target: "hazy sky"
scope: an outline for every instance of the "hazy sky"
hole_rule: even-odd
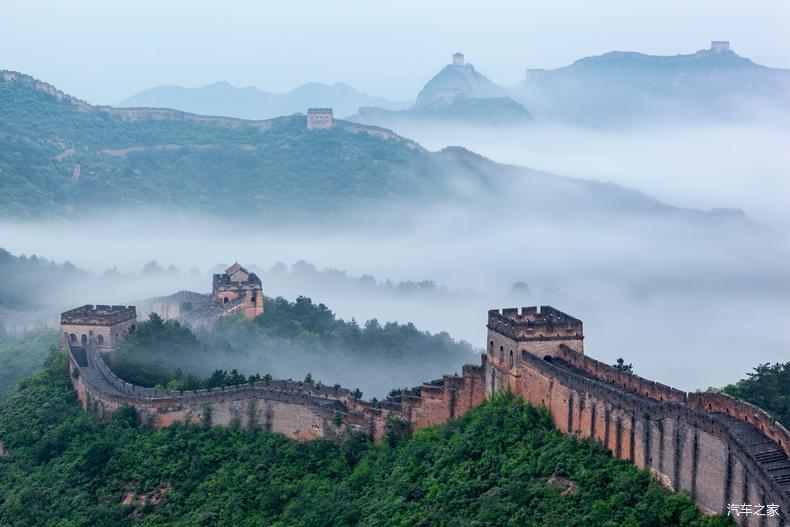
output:
[[[198,86],[219,80],[275,91],[286,91],[306,81],[345,82],[364,92],[404,100],[412,100],[422,85],[459,49],[482,71],[501,84],[518,82],[525,67],[559,67],[583,56],[614,50],[634,50],[655,54],[689,53],[708,46],[711,39],[730,39],[736,51],[762,64],[790,68],[790,2],[783,0],[692,0],[635,1],[631,0],[483,1],[409,0],[393,2],[291,0],[287,2],[172,0],[71,0],[1,0],[0,5],[0,68],[17,70],[34,75],[92,103],[114,103],[142,89],[163,84]]]

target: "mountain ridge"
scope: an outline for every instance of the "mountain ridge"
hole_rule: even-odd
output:
[[[230,117],[259,120],[302,111],[308,106],[326,106],[335,108],[335,113],[340,116],[349,115],[356,112],[357,107],[375,105],[397,110],[405,104],[359,92],[346,83],[338,82],[331,84],[309,82],[302,84],[287,92],[279,93],[262,90],[252,86],[237,87],[226,81],[218,81],[203,86],[195,87],[186,87],[175,85],[162,85],[143,90],[119,102],[116,107],[164,107],[191,113],[214,115],[226,115]]]
[[[595,211],[617,214],[626,212],[708,214],[659,204],[655,199],[628,189],[595,182],[587,182],[499,164],[466,151],[429,152],[420,145],[387,129],[337,119],[330,130],[308,131],[304,114],[257,121],[196,115],[167,109],[96,107],[68,95],[49,84],[16,72],[0,72],[0,187],[0,205],[6,217],[73,217],[103,210],[134,209],[157,207],[234,217],[303,218],[334,217],[371,206],[380,210],[382,204],[426,204],[448,201],[476,207],[489,206],[501,199],[505,187],[515,182],[532,188],[521,204],[530,213],[573,214]],[[550,195],[554,203],[548,210],[543,202]]]

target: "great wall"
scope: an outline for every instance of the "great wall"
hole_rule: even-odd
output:
[[[70,378],[84,411],[106,418],[125,406],[133,407],[144,424],[158,429],[178,422],[249,429],[262,428],[299,440],[340,437],[347,428],[379,441],[391,430],[412,430],[443,423],[476,407],[498,391],[508,390],[535,406],[546,407],[556,428],[564,434],[597,440],[615,456],[653,473],[668,489],[688,491],[705,513],[726,513],[730,504],[772,505],[775,515],[742,515],[734,518],[741,526],[787,526],[790,507],[790,432],[764,411],[752,405],[720,393],[688,393],[633,375],[584,355],[582,322],[549,306],[488,311],[487,348],[479,365],[464,365],[461,375],[446,375],[380,401],[358,400],[344,387],[277,380],[202,390],[172,391],[135,386],[115,376],[102,357],[113,353],[138,317],[135,306],[84,306],[61,315],[61,343],[69,360]],[[237,311],[254,318],[263,312],[260,281],[236,263],[224,275],[215,275],[214,290],[205,309],[216,316]],[[143,306],[178,319],[177,302],[200,300],[196,293],[173,294],[170,307],[157,298]]]

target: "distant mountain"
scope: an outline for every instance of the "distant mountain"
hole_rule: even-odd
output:
[[[568,66],[552,70],[528,70],[525,80],[509,89],[510,96],[528,107],[537,118],[599,125],[629,123],[647,119],[670,120],[722,120],[759,117],[778,111],[790,115],[790,70],[764,67],[738,55],[722,43],[689,55],[655,56],[632,52],[615,51],[599,56],[583,58]]]
[[[391,126],[403,120],[422,120],[460,122],[468,124],[508,125],[529,123],[533,117],[526,108],[511,98],[506,96],[507,90],[497,85],[476,70],[472,64],[463,64],[463,55],[457,54],[453,64],[447,65],[428,82],[419,93],[413,106],[407,110],[393,111],[378,107],[363,107],[351,119],[361,123]]]
[[[485,76],[476,71],[472,64],[449,64],[433,77],[423,88],[419,93],[414,105],[414,109],[434,106],[442,102],[450,102],[462,98],[478,98],[501,97],[506,95],[506,90],[494,83]]]
[[[354,121],[366,124],[373,124],[387,126],[397,125],[399,121],[416,120],[455,122],[469,124],[500,125],[518,125],[532,122],[532,116],[529,111],[520,104],[508,97],[474,98],[459,97],[453,100],[438,102],[418,108],[413,108],[408,110],[394,111],[376,107],[364,107],[360,109],[358,114],[349,118]]]
[[[673,208],[643,194],[613,185],[565,178],[518,167],[500,165],[457,146],[434,153],[386,129],[337,120],[331,129],[307,131],[304,114],[258,121],[202,116],[167,109],[94,107],[29,76],[8,71],[0,72],[0,207],[3,217],[80,217],[93,213],[164,208],[171,212],[190,211],[229,217],[285,220],[331,218],[370,206],[405,204],[420,206],[440,201],[485,208],[502,207],[502,200],[516,182],[524,192],[518,201],[518,214],[565,218],[592,212],[620,215],[673,215],[714,218],[711,214]]]
[[[354,114],[359,107],[372,105],[394,110],[406,107],[408,103],[402,103],[364,94],[343,83],[337,83],[330,85],[318,83],[307,83],[287,93],[279,94],[263,91],[253,87],[238,88],[226,82],[219,82],[197,88],[188,88],[177,86],[161,86],[145,90],[120,102],[117,107],[146,107],[169,108],[197,114],[234,117],[245,119],[264,119],[301,112],[310,107],[333,107],[336,116],[344,116]]]

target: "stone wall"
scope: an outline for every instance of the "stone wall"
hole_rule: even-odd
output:
[[[178,421],[221,426],[237,426],[247,429],[262,427],[294,439],[303,440],[337,436],[344,426],[363,433],[376,440],[383,438],[387,429],[387,420],[390,416],[405,422],[410,429],[444,422],[448,419],[459,416],[482,403],[485,397],[483,380],[485,361],[482,366],[464,366],[462,376],[448,376],[413,389],[406,394],[375,403],[353,399],[346,388],[277,380],[202,390],[174,391],[143,387],[130,384],[113,373],[98,351],[94,339],[85,346],[71,344],[65,334],[61,336],[69,357],[71,378],[83,409],[102,418],[110,416],[124,406],[134,407],[143,423],[155,428],[168,426]]]
[[[557,429],[569,435],[597,440],[619,458],[652,472],[667,488],[688,490],[703,511],[714,513],[726,512],[728,504],[778,504],[785,515],[790,508],[790,433],[765,412],[749,404],[718,393],[690,394],[622,371],[584,355],[572,346],[582,346],[571,318],[564,339],[522,342],[517,333],[501,334],[489,325],[487,349],[479,366],[465,365],[461,375],[447,375],[380,402],[354,400],[347,389],[285,381],[261,382],[208,390],[176,392],[134,386],[115,376],[102,359],[93,341],[84,347],[64,344],[69,354],[72,381],[84,409],[104,418],[126,405],[133,406],[146,424],[159,428],[179,421],[250,429],[260,427],[300,440],[337,436],[346,428],[361,432],[376,440],[383,438],[393,420],[404,422],[410,430],[445,422],[476,407],[496,390],[508,389],[535,406],[546,406]],[[741,525],[774,527],[788,524],[788,518],[744,516],[737,518]]]
[[[786,485],[781,484],[783,474],[790,476],[787,456],[776,456],[780,446],[737,417],[733,409],[745,403],[738,401],[726,414],[724,402],[718,409],[712,401],[722,401],[720,394],[685,394],[660,385],[651,390],[650,382],[636,377],[632,382],[619,383],[618,370],[575,354],[573,364],[557,357],[544,359],[524,352],[515,392],[534,405],[547,407],[557,428],[566,434],[597,439],[616,456],[654,473],[665,485],[674,490],[686,489],[704,512],[715,513],[726,512],[728,504],[777,504],[785,514],[790,506]],[[742,525],[781,525],[779,518],[743,517],[739,518]],[[771,455],[774,462],[763,462],[764,455]],[[782,434],[779,423],[773,423],[774,430]]]

